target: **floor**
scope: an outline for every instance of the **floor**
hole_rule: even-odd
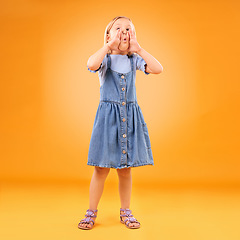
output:
[[[240,193],[239,188],[227,188],[213,187],[207,188],[195,186],[197,187],[145,186],[133,186],[131,206],[134,216],[141,223],[142,227],[134,230],[128,229],[119,221],[119,214],[120,204],[117,186],[116,184],[105,184],[104,192],[98,207],[98,215],[94,229],[90,230],[81,230],[77,228],[78,222],[83,218],[88,206],[88,184],[81,183],[39,182],[6,182],[1,182],[0,189],[0,239],[7,240],[37,240],[39,239],[50,240],[101,239],[136,239],[193,240],[240,240],[240,232],[239,228],[240,220]]]

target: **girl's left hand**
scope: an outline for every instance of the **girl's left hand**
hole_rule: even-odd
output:
[[[131,28],[128,33],[129,37],[129,45],[130,45],[128,49],[129,52],[133,52],[136,53],[140,50],[141,50],[141,48],[137,41],[137,40]]]

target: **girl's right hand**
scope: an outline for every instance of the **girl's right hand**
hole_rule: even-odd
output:
[[[110,50],[120,50],[118,49],[120,42],[120,28],[112,39],[106,44],[109,46]]]

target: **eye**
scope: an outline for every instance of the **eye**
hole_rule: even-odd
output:
[[[121,28],[119,28],[119,27],[115,29],[117,30]]]
[[[126,30],[129,31],[131,29],[127,28]]]

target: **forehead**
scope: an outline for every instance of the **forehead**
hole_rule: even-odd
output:
[[[125,18],[121,18],[117,20],[116,20],[114,24],[113,25],[113,26],[122,25],[126,25],[129,26],[127,25],[131,26],[131,22],[127,19]]]

